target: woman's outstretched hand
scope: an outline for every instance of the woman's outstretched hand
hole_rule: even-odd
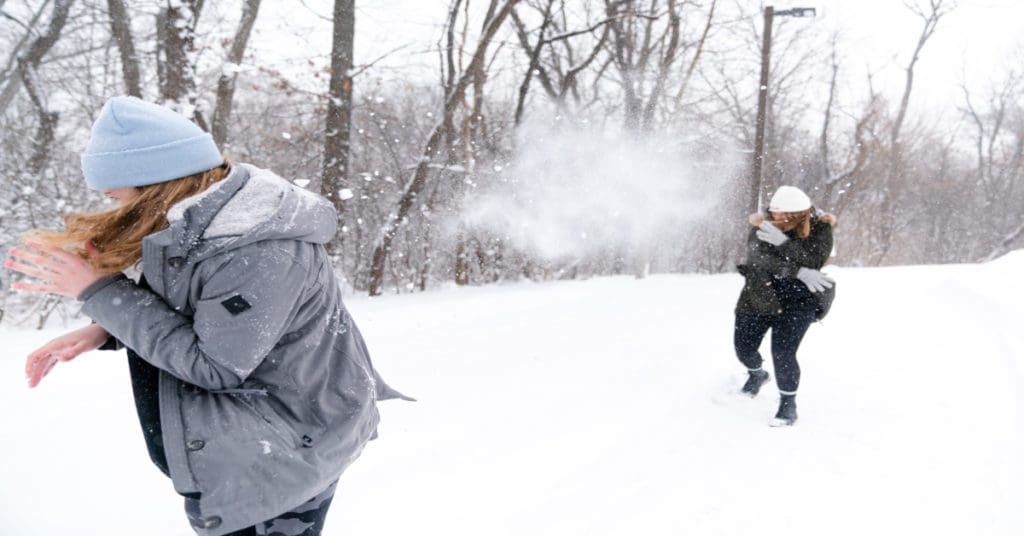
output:
[[[105,329],[95,323],[70,332],[51,340],[31,353],[26,360],[25,371],[29,388],[35,388],[57,363],[63,361],[69,361],[81,354],[99,348],[107,339],[109,335]]]
[[[12,288],[20,291],[58,294],[76,299],[87,287],[99,280],[102,276],[86,259],[59,248],[30,242],[24,247],[17,247],[9,249],[10,259],[5,260],[4,265],[7,269],[24,274],[39,281],[35,283],[21,282],[12,284]],[[93,251],[90,244],[86,251]]]

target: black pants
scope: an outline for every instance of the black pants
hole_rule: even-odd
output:
[[[800,369],[797,359],[797,350],[807,330],[814,319],[814,311],[788,311],[778,315],[736,314],[734,333],[734,346],[739,361],[749,369],[761,368],[763,360],[758,350],[768,330],[772,329],[771,349],[776,380],[780,393],[796,393],[800,379]]]

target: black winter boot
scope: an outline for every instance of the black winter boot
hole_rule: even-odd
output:
[[[769,373],[761,369],[749,370],[749,377],[741,389],[741,392],[750,396],[755,398],[763,384],[769,380]]]
[[[795,399],[795,395],[789,395],[783,394],[781,396],[779,408],[772,422],[772,426],[786,426],[793,425],[797,419],[797,413]]]

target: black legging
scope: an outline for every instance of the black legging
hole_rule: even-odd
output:
[[[804,335],[814,319],[814,311],[788,311],[778,315],[736,314],[734,333],[734,345],[738,359],[749,369],[756,369],[762,366],[763,359],[758,350],[768,330],[772,329],[771,349],[776,380],[779,390],[786,393],[796,393],[800,379],[800,369],[797,359],[797,351]]]

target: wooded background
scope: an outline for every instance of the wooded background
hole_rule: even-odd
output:
[[[378,67],[378,60],[410,50],[394,50],[364,64],[352,63],[359,22],[354,0],[294,2],[296,13],[316,14],[334,31],[331,49],[306,51],[305,63],[255,55],[249,41],[261,14],[261,1],[0,0],[0,244],[7,248],[32,227],[59,228],[65,212],[109,207],[83,184],[78,159],[93,119],[108,96],[129,94],[173,107],[210,132],[228,158],[265,167],[329,198],[338,207],[340,230],[330,248],[339,275],[351,291],[376,294],[524,279],[582,278],[596,275],[731,271],[742,257],[752,188],[751,174],[763,32],[762,5],[724,0],[438,0],[446,19],[427,51],[432,75]],[[838,215],[835,263],[848,266],[985,261],[1024,244],[1024,84],[1021,54],[985,80],[963,81],[961,102],[942,113],[915,109],[915,70],[931,39],[957,11],[949,0],[917,0],[905,4],[918,23],[905,29],[907,46],[900,84],[880,84],[838,35],[806,19],[776,18],[773,27],[761,191],[767,196],[781,183],[802,187],[820,208]],[[57,299],[13,294],[5,272],[0,297],[0,323],[34,326],[76,309]],[[303,46],[297,36],[276,35],[279,49]]]

